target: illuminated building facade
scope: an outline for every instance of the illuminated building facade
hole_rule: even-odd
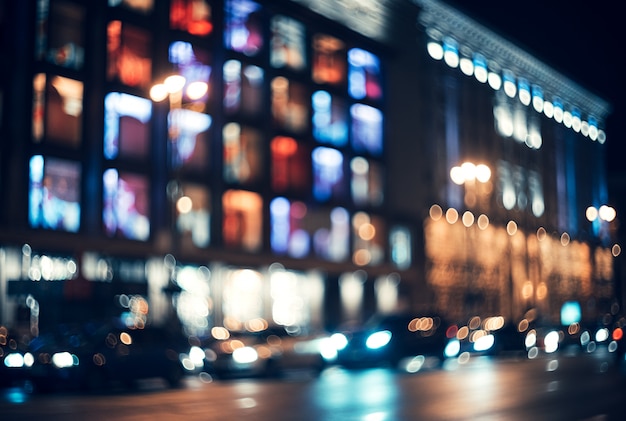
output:
[[[585,221],[585,208],[608,203],[602,163],[606,104],[464,16],[436,1],[365,1],[355,2],[232,0],[43,0],[3,5],[3,60],[16,66],[2,68],[0,170],[0,222],[0,324],[27,323],[34,327],[75,319],[123,315],[131,323],[166,323],[174,313],[189,333],[202,335],[217,324],[236,329],[258,319],[311,330],[403,307],[441,312],[457,319],[478,312],[518,317],[533,306],[552,317],[563,302],[613,299],[611,246],[600,222]],[[183,76],[177,84],[160,84],[170,75]],[[474,163],[474,177],[465,161]]]

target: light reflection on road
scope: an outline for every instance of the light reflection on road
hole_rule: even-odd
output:
[[[341,369],[331,369],[324,372],[319,381],[315,383],[312,392],[312,398],[315,406],[331,419],[343,420],[348,419],[371,421],[379,421],[397,419],[395,412],[397,408],[398,392],[397,376],[392,370],[382,369],[376,369],[348,372]]]
[[[356,370],[329,367],[316,378],[306,375],[295,375],[280,379],[240,379],[232,381],[208,381],[199,377],[187,379],[182,389],[169,389],[158,383],[145,383],[139,390],[99,394],[75,394],[37,395],[13,389],[3,391],[0,401],[0,419],[43,420],[88,419],[95,421],[112,419],[127,420],[151,419],[200,420],[227,419],[328,421],[465,420],[587,420],[605,416],[608,410],[621,410],[626,379],[615,363],[600,357],[577,358],[553,356],[534,360],[518,359],[496,360],[485,357],[472,358],[467,361],[448,361],[443,367],[423,369],[416,373],[403,373],[385,368]]]

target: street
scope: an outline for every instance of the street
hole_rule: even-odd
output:
[[[304,372],[291,373],[283,379],[202,380],[198,377],[189,377],[181,389],[168,389],[156,381],[142,383],[135,391],[115,391],[99,394],[60,393],[44,395],[33,394],[14,388],[3,391],[0,403],[0,419],[5,420],[175,420],[249,419],[254,420],[354,420],[372,421],[403,420],[622,420],[626,411],[626,372],[624,361],[619,366],[607,355],[593,354],[578,356],[546,356],[532,360],[524,359],[491,359],[487,357],[475,357],[466,362],[449,361],[442,367],[424,369],[414,373],[404,373],[382,368],[365,369],[353,371],[330,367],[316,377]]]

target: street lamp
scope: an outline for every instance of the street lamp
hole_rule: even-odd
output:
[[[612,222],[616,217],[616,210],[608,205],[603,205],[598,208],[590,206],[586,209],[586,216],[588,221],[592,222],[599,218],[602,221],[608,222]]]
[[[486,164],[475,164],[471,162],[465,162],[459,166],[454,166],[450,171],[451,180],[456,184],[465,186],[465,196],[464,200],[467,206],[473,207],[477,203],[477,189],[487,187],[491,177],[491,170]],[[485,190],[486,194],[489,190]]]

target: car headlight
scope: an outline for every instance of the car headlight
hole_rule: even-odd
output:
[[[595,340],[598,342],[602,342],[606,341],[609,337],[610,336],[609,331],[607,328],[601,328],[597,330],[595,336]]]
[[[385,346],[390,342],[392,336],[391,331],[385,330],[383,331],[378,331],[371,334],[367,337],[366,344],[367,348],[374,350],[375,349],[379,349]]]
[[[258,359],[258,353],[254,348],[250,347],[241,347],[243,348],[238,348],[233,351],[232,355],[233,359],[236,363],[243,364],[248,364],[253,362]]]
[[[345,348],[347,346],[348,342],[347,338],[344,334],[340,333],[334,333],[330,338],[330,339],[336,350],[341,350]]]
[[[4,365],[9,368],[20,368],[24,366],[24,358],[22,354],[18,353],[10,353],[5,356],[4,361]]]
[[[187,354],[183,353],[179,354],[179,358],[184,368],[188,371],[192,371],[204,366],[205,352],[200,347],[196,346],[192,346]]]
[[[544,339],[544,344],[545,352],[550,353],[557,351],[559,344],[559,342],[560,336],[558,331],[549,331],[551,332],[547,333]]]
[[[481,352],[486,351],[492,348],[495,342],[495,339],[493,334],[488,334],[483,336],[482,336],[475,341],[477,342],[474,342],[473,347],[476,352]]]
[[[74,365],[78,365],[78,358],[72,354],[68,352],[61,352],[53,354],[52,358],[52,362],[55,367],[60,368],[65,368],[70,367]]]
[[[329,337],[330,338],[325,338],[321,340],[319,347],[319,351],[324,360],[329,361],[335,360],[337,357],[337,347],[333,340]],[[344,342],[347,343],[347,341]]]
[[[444,356],[448,358],[455,357],[459,354],[460,350],[460,341],[456,339],[451,339],[447,344],[444,350]]]
[[[190,360],[191,360],[196,367],[200,367],[204,364],[205,354],[204,350],[198,346],[194,346],[190,348],[189,355]]]

